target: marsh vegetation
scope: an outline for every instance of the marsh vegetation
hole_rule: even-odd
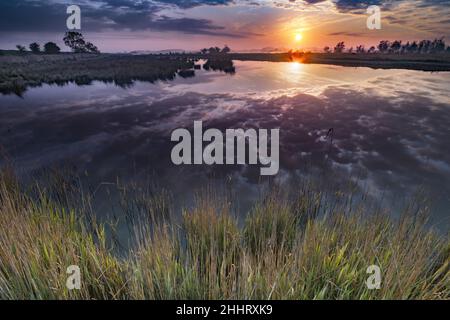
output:
[[[29,88],[47,84],[64,85],[71,83],[86,85],[96,81],[101,81],[122,86],[132,85],[135,81],[151,82],[172,80],[178,75],[182,77],[193,77],[199,66],[194,63],[201,59],[208,61],[203,66],[205,70],[221,71],[231,74],[236,72],[233,60],[247,61],[296,62],[318,64],[327,64],[356,67],[365,67],[389,69],[405,69],[429,71],[450,71],[450,54],[429,54],[425,55],[417,54],[404,55],[379,53],[369,54],[333,53],[311,53],[295,52],[270,54],[260,53],[196,54],[159,54],[151,55],[64,53],[58,54],[41,54],[4,52],[0,57],[0,93],[21,95]]]
[[[324,204],[324,195],[313,190],[309,184],[299,185],[289,197],[275,188],[260,199],[246,217],[238,219],[233,210],[232,200],[219,197],[213,188],[199,196],[195,206],[184,209],[181,218],[176,218],[171,209],[171,194],[166,191],[136,193],[123,187],[122,205],[125,210],[130,231],[134,234],[132,245],[124,253],[114,240],[115,221],[98,221],[91,205],[93,194],[82,190],[63,174],[53,180],[56,186],[43,185],[37,182],[23,186],[10,169],[2,169],[0,176],[0,299],[450,299],[450,245],[448,238],[440,237],[425,227],[426,208],[422,202],[407,207],[402,218],[395,220],[379,211],[370,211],[363,207],[346,207],[334,206],[324,217],[318,214]],[[69,291],[66,287],[66,267],[77,264],[81,271],[81,289]],[[369,290],[366,285],[367,269],[369,265],[378,265],[382,271],[382,282],[380,290]]]

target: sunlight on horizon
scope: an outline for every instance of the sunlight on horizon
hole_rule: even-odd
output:
[[[289,77],[293,76],[297,76],[303,73],[304,71],[303,65],[301,62],[297,61],[293,61],[293,62],[288,63],[288,67]]]

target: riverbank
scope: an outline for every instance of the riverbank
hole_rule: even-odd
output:
[[[443,71],[450,71],[450,54],[407,54],[403,55],[397,54],[351,54],[347,53],[341,54],[336,54],[315,53],[306,55],[303,63],[336,65],[350,67],[367,67],[377,69],[401,69],[436,72]]]
[[[448,238],[441,238],[426,228],[423,216],[425,208],[418,209],[411,206],[400,220],[394,220],[387,215],[361,207],[344,210],[338,207],[325,217],[316,216],[323,196],[318,192],[312,192],[307,185],[298,187],[292,198],[284,198],[285,194],[274,190],[258,201],[242,223],[237,220],[230,202],[216,196],[213,189],[198,200],[195,206],[184,211],[181,220],[176,220],[170,208],[170,194],[162,190],[156,193],[135,195],[130,191],[123,191],[123,204],[127,210],[127,220],[136,240],[129,251],[118,256],[114,233],[118,221],[99,222],[90,204],[93,195],[64,183],[64,176],[53,178],[56,188],[38,186],[37,182],[21,187],[12,170],[0,170],[0,295],[0,299],[450,299],[449,279],[450,243]],[[68,290],[66,268],[73,265],[78,266],[81,273],[81,290]],[[370,290],[365,282],[370,275],[365,272],[370,265],[380,266],[381,285],[379,290]]]
[[[286,53],[235,53],[220,55],[185,54],[141,55],[119,54],[79,54],[65,53],[53,55],[27,53],[23,54],[12,54],[5,51],[0,57],[0,93],[22,95],[28,88],[48,84],[64,85],[71,82],[81,85],[89,84],[93,81],[101,81],[123,86],[131,85],[135,81],[142,81],[153,82],[159,80],[172,80],[178,75],[185,77],[195,76],[195,70],[199,68],[194,63],[200,59],[209,61],[205,64],[205,69],[235,73],[232,60],[252,61],[291,62],[295,61],[310,64],[324,64],[351,67],[366,67],[378,69],[402,69],[437,72],[442,71],[450,71],[450,54],[435,55],[429,54],[402,55],[394,54],[335,54],[313,53],[298,54]]]
[[[243,54],[237,53],[235,54],[229,54],[230,58],[234,60],[252,61],[290,62],[295,61],[307,64],[322,64],[352,67],[367,67],[377,69],[402,69],[424,71],[450,71],[450,54],[393,54],[358,54],[344,53],[340,54],[332,53],[306,53],[302,54],[276,53],[272,54],[258,53]]]

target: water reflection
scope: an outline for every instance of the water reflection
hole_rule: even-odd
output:
[[[242,202],[255,196],[254,186],[260,182],[259,168],[236,166],[173,166],[170,159],[171,144],[170,135],[172,130],[182,127],[191,129],[194,120],[203,120],[205,128],[280,128],[281,172],[274,178],[279,181],[325,171],[333,173],[333,182],[338,182],[347,177],[357,176],[360,187],[368,189],[373,196],[395,197],[409,194],[422,186],[433,196],[434,218],[444,229],[449,227],[450,189],[450,97],[450,73],[430,73],[400,70],[378,70],[317,65],[299,65],[292,63],[242,62],[236,61],[234,74],[195,69],[195,77],[177,77],[174,81],[151,84],[139,81],[126,90],[98,82],[90,86],[78,87],[72,84],[61,88],[46,86],[29,90],[22,99],[12,96],[0,96],[0,143],[9,153],[22,172],[37,172],[42,168],[54,165],[71,163],[81,173],[87,171],[92,182],[114,181],[117,176],[131,180],[157,176],[161,183],[174,191],[180,201],[190,197],[193,191],[212,178],[219,180],[235,179]],[[333,127],[333,142],[326,137]]]

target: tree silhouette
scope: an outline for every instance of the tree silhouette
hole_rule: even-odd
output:
[[[38,43],[34,42],[29,45],[29,47],[30,51],[34,53],[39,53],[41,52],[40,47],[40,45]]]
[[[443,37],[439,39],[435,39],[432,43],[431,45],[432,47],[432,51],[433,53],[437,53],[444,52],[446,48],[446,45]]]
[[[402,41],[395,40],[394,43],[393,41],[390,47],[390,52],[397,53],[399,53],[402,45],[401,46]]]
[[[344,42],[340,42],[335,46],[334,51],[336,53],[342,53],[345,49],[345,44]]]
[[[83,35],[79,32],[72,31],[68,31],[63,39],[66,46],[68,46],[73,52],[78,53],[99,53],[99,51],[97,47],[91,43],[85,41]]]
[[[231,50],[226,44],[223,49],[222,48],[221,52],[226,54],[230,52]]]
[[[410,52],[411,53],[415,53],[417,52],[419,47],[416,41],[415,41],[411,44],[410,49],[409,53]]]
[[[48,54],[56,54],[60,52],[60,48],[54,43],[53,42],[49,42],[44,45],[44,52]]]
[[[390,42],[388,41],[383,40],[378,44],[378,48],[379,52],[384,53],[388,52],[388,51],[390,47]]]
[[[85,46],[86,51],[90,53],[99,53],[99,51],[97,47],[90,42],[87,42]]]
[[[24,46],[20,45],[16,45],[17,50],[22,53],[26,51],[26,48]]]

